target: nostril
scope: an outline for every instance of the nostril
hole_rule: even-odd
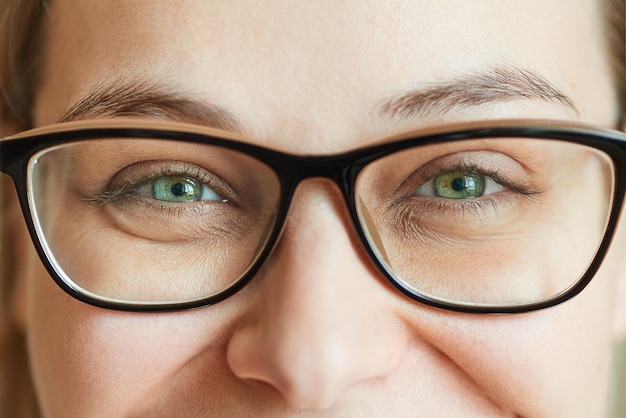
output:
[[[327,393],[325,394],[318,391],[312,392],[306,392],[302,391],[297,387],[286,382],[276,385],[260,379],[252,378],[243,378],[242,381],[247,385],[257,391],[262,392],[274,392],[274,396],[280,398],[291,408],[300,411],[322,411],[333,407],[337,401]]]

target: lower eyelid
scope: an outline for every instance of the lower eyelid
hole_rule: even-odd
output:
[[[448,215],[452,211],[459,211],[463,212],[470,210],[483,209],[489,207],[494,208],[503,202],[511,203],[512,197],[501,194],[493,194],[481,197],[468,199],[455,199],[426,196],[419,196],[419,195],[408,197],[399,202],[395,202],[393,207],[401,208],[402,211],[411,211],[417,213],[430,213],[435,212],[440,215]]]

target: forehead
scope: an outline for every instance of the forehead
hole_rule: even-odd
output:
[[[36,111],[43,120],[58,118],[75,102],[97,86],[119,80],[139,80],[160,83],[198,99],[216,103],[241,116],[256,136],[287,134],[304,126],[319,130],[317,136],[349,134],[341,129],[370,130],[364,123],[378,103],[397,92],[441,84],[470,72],[496,66],[513,66],[537,72],[571,97],[585,119],[599,123],[609,122],[605,109],[599,109],[597,104],[611,95],[607,61],[602,51],[596,0],[530,0],[523,2],[496,0],[481,0],[469,2],[416,0],[387,2],[356,0],[308,2],[280,1],[141,1],[137,0],[85,1],[56,0],[51,7],[42,87]],[[283,132],[266,132],[269,125],[282,127]]]

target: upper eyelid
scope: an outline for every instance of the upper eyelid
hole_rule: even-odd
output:
[[[490,166],[488,162],[469,162],[467,154],[486,153],[501,154],[504,158],[503,154],[492,151],[472,151],[463,151],[453,154],[449,154],[435,158],[419,165],[417,169],[410,172],[408,176],[403,180],[393,193],[395,197],[391,206],[402,200],[416,189],[437,176],[452,171],[466,171],[488,176],[499,184],[519,194],[528,195],[541,194],[543,190],[530,183],[530,179],[521,179],[519,174],[515,180],[512,174],[503,174],[499,167]],[[511,159],[511,164],[518,164],[527,175],[530,176],[523,165],[508,156],[505,156]]]

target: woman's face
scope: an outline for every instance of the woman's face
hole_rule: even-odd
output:
[[[580,417],[601,416],[606,407],[620,246],[613,250],[600,273],[581,295],[555,308],[527,314],[497,316],[460,314],[429,308],[406,299],[386,283],[364,255],[337,189],[323,180],[309,179],[297,190],[280,244],[251,283],[236,295],[214,306],[187,312],[159,314],[126,313],[95,308],[72,299],[55,286],[28,248],[24,248],[24,262],[30,264],[20,277],[23,291],[17,305],[27,333],[34,380],[45,417],[234,416],[304,416],[353,417],[367,411],[367,416],[477,416]],[[51,124],[62,118],[89,118],[92,112],[66,114],[72,106],[97,91],[138,83],[158,91],[175,92],[198,104],[227,110],[242,133],[259,144],[299,154],[334,153],[353,149],[408,130],[463,121],[511,118],[554,118],[612,126],[617,118],[614,98],[595,1],[529,0],[521,4],[503,0],[366,2],[362,0],[325,2],[257,1],[53,1],[46,26],[42,80],[36,96],[35,117],[37,125]],[[552,96],[511,91],[511,80],[496,80],[510,87],[484,101],[424,100],[417,112],[380,115],[381,104],[404,94],[471,79],[496,83],[495,77],[529,71],[551,83]],[[456,87],[456,98],[471,94]]]

